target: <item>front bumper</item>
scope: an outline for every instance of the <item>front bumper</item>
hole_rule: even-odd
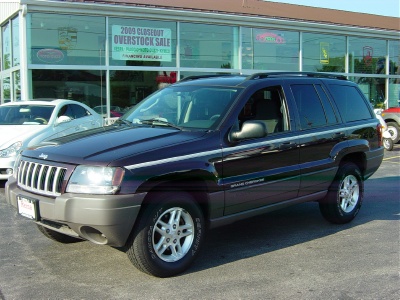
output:
[[[20,196],[38,201],[38,217],[36,223],[61,233],[85,239],[97,244],[101,244],[119,247],[124,246],[132,230],[140,209],[145,194],[115,195],[96,195],[74,194],[67,193],[55,198],[47,197],[24,191],[19,188],[14,177],[10,177],[5,186],[5,194],[7,202],[17,208],[17,197]]]

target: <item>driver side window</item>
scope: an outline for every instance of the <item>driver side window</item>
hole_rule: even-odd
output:
[[[239,116],[239,125],[248,120],[255,120],[262,121],[266,126],[268,135],[289,130],[288,120],[286,106],[282,96],[282,91],[280,87],[269,87],[267,88],[258,90],[251,96],[243,108]]]

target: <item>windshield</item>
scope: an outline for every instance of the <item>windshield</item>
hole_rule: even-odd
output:
[[[48,124],[49,120],[54,109],[54,106],[38,105],[20,105],[16,106],[12,105],[7,105],[3,106],[0,106],[0,125],[44,125]]]
[[[216,127],[242,89],[237,88],[193,86],[171,86],[163,89],[151,95],[126,113],[121,119],[137,124],[149,124],[149,120],[155,124],[163,126],[168,125],[183,128],[212,129]]]

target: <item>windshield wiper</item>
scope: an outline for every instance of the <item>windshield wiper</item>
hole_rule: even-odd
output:
[[[141,125],[142,124],[143,124],[155,126],[165,126],[174,128],[180,130],[182,130],[182,127],[180,127],[174,124],[167,121],[165,121],[161,119],[157,118],[152,118],[154,119],[140,120]]]
[[[118,118],[120,119],[118,119],[113,123],[116,124],[123,124],[127,125],[131,127],[133,126],[132,122],[128,121],[124,119]]]

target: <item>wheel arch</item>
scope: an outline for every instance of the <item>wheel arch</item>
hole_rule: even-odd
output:
[[[364,175],[366,171],[367,165],[367,160],[366,156],[364,152],[354,152],[352,153],[351,153],[344,155],[340,161],[340,166],[350,162],[355,164],[359,169],[364,179]]]
[[[170,174],[155,177],[148,180],[139,187],[138,192],[144,192],[147,194],[143,201],[141,211],[144,210],[151,201],[153,194],[159,192],[185,192],[191,195],[199,206],[206,221],[210,216],[210,206],[211,208],[209,193],[218,190],[218,186],[211,176],[201,169],[196,171],[192,171],[188,173]]]

